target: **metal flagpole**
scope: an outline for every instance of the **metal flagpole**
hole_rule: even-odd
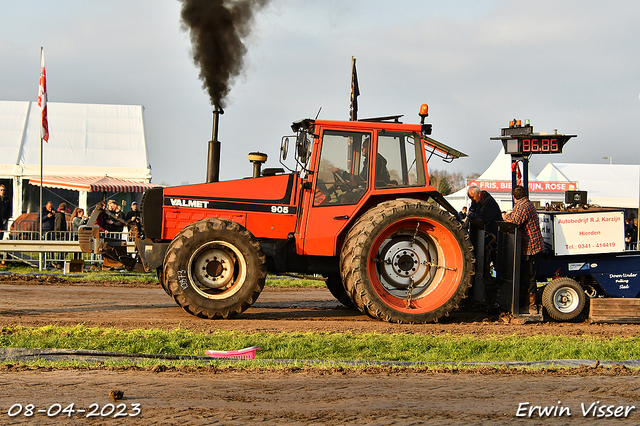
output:
[[[43,47],[41,47],[41,69],[39,87],[39,91],[38,104],[41,108],[40,127],[40,181],[39,204],[39,235],[41,242],[43,239],[43,219],[42,215],[43,185],[43,141],[45,129],[44,128],[44,114],[46,110],[47,95],[46,92],[46,76],[44,68],[44,64]],[[43,254],[39,252],[39,270],[43,270]],[[48,130],[48,123],[47,125],[47,132]]]
[[[43,241],[43,219],[42,214],[43,210],[42,206],[43,196],[43,146],[42,129],[41,127],[40,150],[40,181],[39,204],[39,216],[40,220],[39,226],[40,240]],[[39,253],[39,270],[41,271],[43,268],[43,253]]]

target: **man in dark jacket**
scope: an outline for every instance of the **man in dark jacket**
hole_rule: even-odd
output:
[[[476,186],[470,186],[468,190],[468,196],[472,201],[469,210],[468,217],[472,219],[477,219],[482,221],[485,225],[485,231],[497,237],[497,230],[498,230],[496,221],[502,221],[502,214],[498,205],[494,198],[486,191],[482,190]]]
[[[66,216],[66,203],[61,203],[54,217],[54,232],[56,240],[67,240],[69,236],[68,231]],[[54,267],[60,270],[63,266],[66,253],[56,253],[56,258],[59,262],[54,263]]]
[[[66,233],[68,230],[66,218],[66,203],[61,203],[57,211],[54,216],[54,231],[56,231],[57,235],[56,239],[63,240],[67,239]]]
[[[123,232],[124,224],[124,215],[117,204],[114,200],[109,200],[107,204],[106,219],[105,223],[109,226],[106,227],[107,231],[119,233]]]
[[[42,221],[42,234],[46,239],[50,239],[52,234],[49,232],[54,230],[55,218],[55,210],[53,209],[53,205],[51,201],[48,201],[42,209],[41,213]],[[40,219],[38,217],[38,222]]]
[[[6,193],[6,188],[4,184],[0,184],[0,238],[2,240],[4,232],[1,232],[7,230],[8,221],[11,216],[12,212],[11,205],[11,200]]]
[[[458,218],[460,222],[464,222],[467,217],[467,208],[465,205],[459,213],[458,211]]]
[[[138,205],[136,201],[131,202],[131,210],[127,213],[125,217],[125,221],[128,223],[132,221],[138,222],[139,223],[140,212],[138,209]]]

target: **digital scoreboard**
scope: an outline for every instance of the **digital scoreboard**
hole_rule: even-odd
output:
[[[564,144],[573,136],[561,135],[529,135],[515,138],[504,139],[502,140],[506,154],[522,155],[539,154],[557,154],[562,153]]]
[[[532,154],[561,154],[564,146],[570,138],[576,135],[567,135],[555,133],[534,133],[533,128],[527,120],[522,127],[520,120],[512,120],[508,128],[503,128],[500,137],[492,137],[491,140],[500,140],[504,146],[504,153],[519,156],[528,156]]]

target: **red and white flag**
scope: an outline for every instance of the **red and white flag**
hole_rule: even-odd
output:
[[[41,116],[42,120],[41,127],[41,138],[48,142],[49,136],[48,122],[47,111],[47,99],[46,80],[46,76],[44,58],[44,52],[42,47],[41,49],[41,68],[39,86],[38,101],[38,105],[41,109]]]

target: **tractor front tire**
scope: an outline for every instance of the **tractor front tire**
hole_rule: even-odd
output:
[[[572,279],[567,277],[562,277],[552,280],[544,289],[542,299],[542,303],[551,317],[556,320],[561,321],[566,321],[574,319],[583,311],[586,301],[586,296],[582,288],[579,283]]]
[[[157,277],[160,285],[167,295],[171,296],[171,293],[165,283],[163,267],[158,267],[156,270]]]
[[[456,309],[470,287],[474,268],[473,248],[468,235],[456,219],[447,212],[424,201],[411,199],[398,199],[382,203],[361,216],[348,233],[340,257],[341,274],[348,294],[358,309],[372,317],[389,322],[404,323],[422,323],[436,321]]]
[[[234,221],[213,218],[196,221],[182,229],[169,245],[164,260],[164,282],[174,300],[187,312],[198,317],[210,319],[231,317],[241,313],[256,301],[265,284],[266,272],[266,260],[259,243],[248,230]]]
[[[327,287],[332,295],[342,304],[346,307],[350,309],[355,309],[355,305],[351,300],[343,285],[341,276],[338,274],[331,274],[327,276],[326,283]]]

